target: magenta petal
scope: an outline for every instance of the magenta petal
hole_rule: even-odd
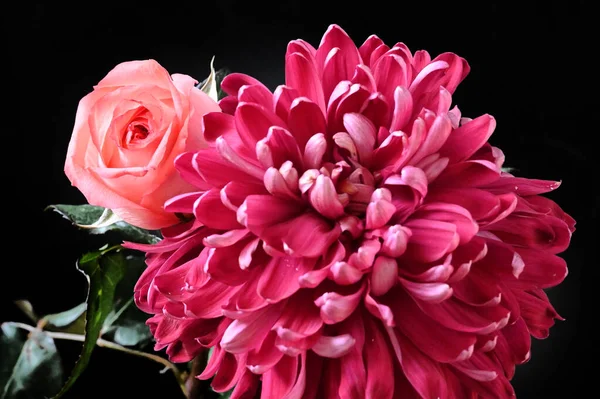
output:
[[[316,103],[305,97],[299,97],[292,102],[289,112],[288,121],[289,128],[295,139],[301,151],[303,151],[308,140],[317,133],[326,133],[326,123],[323,111],[319,107]]]
[[[381,330],[381,327],[369,318],[364,318],[366,323],[365,330],[365,346],[364,351],[365,367],[367,371],[367,381],[365,395],[365,399],[392,399],[394,392],[394,361],[392,358],[393,351],[389,346],[387,338]]]
[[[408,143],[408,139],[405,133],[401,132],[392,132],[382,140],[380,146],[374,150],[371,162],[371,167],[375,170],[385,170],[385,176],[396,172],[396,164],[401,158],[403,152]],[[385,130],[380,130],[380,132],[385,132]]]
[[[460,239],[456,231],[456,226],[450,223],[438,221],[415,219],[406,223],[405,226],[411,230],[412,235],[409,241],[406,253],[408,257],[421,262],[432,262],[439,259],[443,256],[457,247]]]
[[[343,356],[351,350],[355,343],[354,339],[349,333],[337,336],[321,336],[317,342],[312,348],[314,352],[323,357],[330,358],[338,358]]]
[[[249,195],[245,201],[245,224],[250,230],[256,234],[262,232],[265,227],[271,226],[288,220],[294,217],[304,211],[297,204],[285,199],[274,197],[270,195]]]
[[[236,385],[231,394],[230,399],[246,399],[249,397],[254,397],[258,389],[259,383],[259,379],[255,376],[249,371],[246,371],[239,380]]]
[[[237,221],[235,212],[223,205],[220,196],[220,191],[216,189],[211,189],[198,198],[194,205],[194,209],[193,209],[196,219],[205,225],[212,228],[225,230],[234,229],[238,229],[242,227]]]
[[[246,371],[245,363],[246,361],[246,354],[235,356],[229,353],[226,353],[216,375],[211,382],[212,389],[216,392],[226,392],[233,388],[234,386]]]
[[[258,144],[262,143],[269,147],[270,153],[274,164],[269,166],[281,167],[284,162],[291,161],[296,168],[302,168],[302,155],[295,138],[292,134],[283,128],[275,127],[271,127],[266,137],[257,143],[257,153],[258,151]]]
[[[456,188],[463,187],[484,187],[494,182],[500,178],[500,172],[498,168],[495,164],[488,161],[480,160],[471,160],[462,162],[448,166],[440,176],[436,180],[434,184],[439,186]]]
[[[264,173],[264,183],[265,187],[269,193],[276,197],[287,198],[294,200],[299,200],[298,193],[291,190],[285,179],[279,170],[275,168],[271,167]]]
[[[245,200],[247,196],[254,194],[267,194],[267,193],[263,185],[258,183],[255,179],[254,181],[232,181],[226,184],[220,191],[221,202],[228,208],[235,212],[236,212]]]
[[[365,270],[369,268],[374,264],[375,258],[377,254],[381,248],[381,245],[378,239],[372,239],[368,240],[364,240],[359,248],[353,253],[352,253],[348,259],[348,263],[360,270]]]
[[[324,62],[322,77],[322,82],[324,97],[327,101],[329,99],[332,92],[340,81],[348,80],[351,77],[347,75],[347,71],[343,53],[341,52],[340,48],[334,47],[329,52]]]
[[[381,251],[382,253],[391,257],[394,258],[401,256],[406,250],[408,243],[412,233],[409,229],[403,226],[399,225],[390,226],[384,233],[382,246]]]
[[[379,126],[379,129],[377,142],[381,144],[390,131],[385,127],[388,125],[390,117],[390,110],[391,106],[381,93],[375,92],[370,95],[367,100],[361,113],[372,122],[375,126]],[[388,133],[383,137],[379,134],[382,130],[383,129]]]
[[[441,303],[432,303],[424,301],[418,301],[419,307],[429,316],[448,328],[458,331],[481,334],[489,334],[505,327],[508,322],[509,312],[506,308],[500,306],[484,307],[474,307],[454,298],[452,298]]]
[[[212,182],[206,181],[204,177],[194,165],[193,159],[196,157],[195,153],[189,152],[185,152],[176,157],[174,162],[175,168],[182,178],[187,182],[202,190],[207,190],[212,188]],[[215,158],[219,158],[218,154],[213,150],[206,151]]]
[[[228,247],[214,248],[210,248],[209,256],[205,266],[205,272],[209,274],[211,278],[215,280],[231,286],[238,286],[247,282],[252,276],[249,270],[245,270],[240,267],[239,260],[240,251],[246,246],[250,239],[245,239],[234,244]]]
[[[564,259],[558,256],[549,253],[545,251],[541,251],[527,248],[518,248],[517,251],[524,263],[524,267],[522,272],[519,276],[519,282],[528,283],[539,288],[549,288],[557,285],[565,279],[568,273],[567,265]]]
[[[237,97],[233,96],[227,96],[218,101],[218,104],[221,109],[223,113],[233,116],[238,103]]]
[[[380,58],[374,66],[374,75],[378,90],[383,94],[386,99],[390,102],[394,99],[394,93],[396,88],[400,86],[407,86],[408,82],[408,68],[409,68],[403,58],[395,54],[390,53]]]
[[[481,272],[480,267],[472,267],[470,273],[462,279],[453,283],[454,296],[464,302],[470,305],[488,307],[495,306],[501,302],[501,291],[498,285],[490,274]]]
[[[330,266],[332,267],[329,270],[329,278],[341,285],[350,285],[355,283],[359,281],[363,276],[363,272],[352,266],[346,262],[337,262]]]
[[[248,234],[248,229],[239,229],[237,230],[229,230],[222,234],[213,234],[208,236],[204,238],[203,243],[208,247],[218,248],[219,247],[227,247],[232,245],[238,242]]]
[[[202,318],[214,318],[222,316],[223,313],[222,304],[231,298],[236,293],[236,289],[215,280],[210,279],[188,300],[190,305],[186,306],[185,313],[187,317],[199,319]]]
[[[372,35],[367,38],[365,42],[360,46],[359,51],[364,64],[370,67],[370,63],[369,63],[371,55],[376,48],[384,44],[380,38],[375,35]]]
[[[261,397],[268,398],[287,398],[287,396],[293,388],[297,378],[298,370],[299,357],[283,356],[278,363],[269,370],[263,374],[262,381]]]
[[[435,118],[433,123],[427,132],[425,139],[421,144],[419,148],[410,160],[410,164],[416,164],[422,159],[432,154],[437,153],[439,149],[443,146],[452,131],[452,128],[450,120],[446,115],[440,115]]]
[[[374,191],[371,201],[367,207],[366,212],[366,222],[365,227],[368,229],[374,229],[382,227],[388,223],[396,211],[396,206],[391,201],[391,194],[389,195],[389,199],[374,199],[377,193],[384,190],[389,194],[389,190],[384,188],[379,188]]]
[[[242,86],[247,85],[262,85],[262,83],[250,76],[240,73],[231,73],[226,76],[221,83],[221,89],[226,93],[232,96],[237,96],[239,90]]]
[[[435,282],[435,283],[414,282],[400,277],[399,280],[409,293],[414,297],[430,303],[440,303],[452,296],[453,290],[448,284]]]
[[[181,194],[171,198],[165,202],[164,207],[165,211],[170,212],[177,213],[175,212],[184,213],[193,213],[193,207],[195,202],[204,192],[191,192],[187,193]]]
[[[383,322],[385,326],[390,327],[395,326],[394,316],[390,308],[386,305],[379,303],[368,293],[364,297],[365,308],[375,317],[379,319]]]
[[[450,223],[456,226],[456,230],[460,238],[460,244],[465,244],[471,240],[479,230],[477,223],[472,218],[470,213],[464,208],[458,205],[445,203],[428,203],[419,208],[410,218],[440,221]]]
[[[341,325],[342,330],[351,335],[355,341],[354,345],[351,349],[348,354],[340,358],[340,379],[338,393],[341,398],[358,399],[363,399],[366,388],[366,371],[364,358],[365,328],[363,319],[360,313],[356,312]]]
[[[286,124],[276,115],[268,109],[260,105],[253,103],[240,103],[236,109],[235,118],[235,125],[239,135],[244,144],[250,149],[254,150],[257,142],[267,136],[270,126],[277,126],[285,128]]]
[[[207,364],[202,373],[195,377],[201,380],[205,380],[209,379],[215,375],[219,368],[226,353],[221,347],[217,345],[214,349],[212,356],[208,359]]]
[[[288,257],[280,257],[278,258],[272,258],[266,265],[261,274],[257,290],[258,294],[270,303],[275,303],[287,298],[293,294],[300,288],[299,281],[299,277],[305,273],[313,269],[315,263],[315,259],[296,258]]]
[[[343,123],[348,133],[354,142],[360,159],[363,164],[367,164],[369,161],[373,152],[376,139],[376,129],[372,122],[363,115],[355,113],[348,113],[343,116]]]
[[[389,291],[398,281],[398,265],[395,259],[382,256],[376,258],[373,266],[370,283],[371,283],[371,293],[376,296],[383,295]]]
[[[541,194],[553,191],[560,186],[560,182],[554,181],[521,178],[503,175],[502,178],[496,180],[485,185],[485,189],[489,190],[495,193],[499,193],[514,192],[522,196],[527,196]]]
[[[270,109],[273,103],[273,94],[262,84],[255,85],[245,85],[240,88],[238,92],[238,102],[255,103],[267,109]]]
[[[247,352],[259,346],[265,338],[280,315],[285,305],[285,301],[252,313],[247,317],[240,319],[234,320],[225,331],[221,340],[220,344],[223,349],[230,353],[240,353]]]
[[[282,242],[289,252],[294,256],[316,257],[324,254],[327,250],[338,238],[341,233],[341,229],[337,224],[332,227],[328,222],[313,213],[305,213],[290,221],[279,225],[274,229],[268,233],[269,241],[274,240]]]
[[[403,334],[396,332],[392,329],[388,329],[391,341],[396,343],[397,349],[397,356],[405,376],[412,386],[422,398],[434,399],[435,398],[445,398],[449,397],[446,379],[439,363],[427,356]]]
[[[344,208],[339,199],[334,185],[330,177],[323,175],[319,175],[309,192],[309,199],[311,204],[315,210],[324,216],[331,219],[336,219],[344,214]]]
[[[356,292],[345,296],[335,292],[327,292],[323,294],[315,300],[315,304],[320,308],[321,316],[325,324],[336,324],[348,318],[356,308],[361,300],[364,289],[362,285]]]
[[[353,41],[342,28],[334,24],[329,26],[321,41],[321,42],[315,56],[318,67],[322,70],[325,68],[326,60],[333,48],[339,48],[342,60],[344,75],[340,76],[340,80],[346,80],[351,77],[356,65],[361,63],[360,54]]]
[[[366,65],[362,64],[358,64],[355,68],[354,73],[350,82],[359,84],[367,88],[369,91],[376,92],[376,83],[371,71]]]
[[[202,118],[202,130],[204,137],[207,142],[214,142],[218,137],[230,134],[236,134],[235,123],[233,116],[220,112],[213,112],[205,114]]]
[[[276,348],[275,343],[276,337],[277,337],[275,333],[270,333],[263,341],[261,346],[249,352],[247,362],[247,366],[250,371],[255,374],[262,374],[269,370],[284,356],[282,352]]]
[[[275,112],[284,122],[288,121],[289,110],[293,101],[300,96],[300,95],[296,89],[283,85],[279,85],[276,89],[273,96],[274,108]]]
[[[450,135],[443,146],[440,151],[441,156],[450,158],[450,163],[460,162],[467,159],[486,143],[496,127],[496,120],[491,116],[486,114],[471,121],[454,130]]]
[[[413,96],[413,98],[418,98],[425,93],[433,91],[434,87],[437,88],[438,79],[443,76],[444,72],[450,65],[444,61],[435,61],[430,63],[421,70],[411,83],[409,89]]]
[[[436,361],[444,363],[452,362],[466,358],[472,353],[476,340],[475,336],[466,333],[453,330],[443,326],[432,319],[420,309],[412,298],[402,290],[395,290],[394,295],[389,304],[397,319],[403,321],[395,326],[399,331],[412,341],[413,344],[424,353]]]
[[[470,67],[466,60],[452,53],[448,52],[439,55],[432,61],[436,62],[439,61],[444,61],[448,63],[449,67],[443,78],[439,83],[439,85],[445,87],[451,94],[455,91],[460,82],[467,76],[470,71]]]
[[[192,161],[192,165],[198,175],[205,181],[204,185],[205,187],[207,182],[210,186],[206,188],[215,187],[221,188],[233,180],[245,182],[253,182],[257,183],[261,181],[255,177],[246,173],[227,160],[222,158],[221,154],[214,148],[205,150],[201,150],[194,154]],[[204,187],[199,185],[197,187]]]
[[[518,246],[525,246],[534,249],[541,250],[545,250],[553,254],[561,253],[568,247],[571,237],[571,233],[566,223],[556,217],[550,216],[541,216],[533,217],[517,215],[513,213],[506,218],[490,226],[489,229],[506,243]]]
[[[329,128],[333,131],[340,131],[344,130],[343,119],[345,114],[352,113],[360,113],[371,94],[365,87],[357,84],[353,84],[345,95],[341,97],[339,103],[335,109],[334,117],[330,118],[328,113],[328,120],[335,124]]]
[[[325,100],[321,83],[317,73],[316,66],[313,61],[309,59],[300,53],[295,52],[290,54],[286,55],[285,68],[286,86],[292,87],[296,89],[300,95],[308,98],[318,105],[323,113],[326,109],[325,104]]]
[[[323,133],[317,133],[310,138],[305,145],[303,158],[304,164],[307,169],[316,169],[320,167],[322,163],[324,154],[327,150],[327,142]]]
[[[460,188],[454,189],[449,187],[430,192],[427,197],[427,201],[432,202],[443,202],[456,204],[466,209],[472,215],[473,219],[478,221],[485,218],[499,208],[499,200],[497,196],[485,190],[473,188]]]
[[[402,86],[399,86],[395,88],[393,96],[394,102],[394,107],[392,121],[389,130],[392,132],[402,130],[409,120],[412,115],[413,109],[413,103],[412,96],[409,90]]]

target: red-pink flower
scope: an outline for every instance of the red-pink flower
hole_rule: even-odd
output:
[[[302,40],[291,41],[286,53],[286,84],[272,92],[250,76],[232,73],[221,84],[228,96],[219,103],[224,112],[205,114],[203,130],[211,148],[181,155],[175,162],[182,177],[198,189],[166,202],[167,211],[193,215],[193,221],[164,230],[165,239],[155,246],[129,246],[146,251],[148,267],[135,288],[136,302],[142,310],[155,314],[148,322],[157,341],[156,350],[166,347],[172,361],[188,361],[205,348],[215,349],[200,379],[213,378],[215,391],[234,389],[232,398],[252,397],[259,388],[263,398],[507,398],[515,395],[509,382],[517,365],[530,358],[530,336],[545,338],[558,315],[542,290],[560,283],[567,274],[566,264],[557,254],[567,249],[575,222],[552,201],[538,195],[558,188],[558,182],[523,179],[501,171],[504,153],[487,143],[496,125],[493,117],[462,118],[458,107],[451,108],[451,95],[470,70],[465,60],[449,52],[432,59],[425,50],[412,54],[402,42],[390,47],[372,35],[359,49],[339,26],[331,25],[317,50]]]

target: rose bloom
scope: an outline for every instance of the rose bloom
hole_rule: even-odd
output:
[[[166,212],[163,207],[165,200],[178,194],[190,191],[192,186],[181,178],[174,168],[174,159],[183,152],[199,150],[206,147],[201,130],[201,118],[206,112],[221,111],[213,99],[194,86],[198,82],[189,76],[180,74],[169,75],[167,71],[154,60],[126,62],[119,64],[80,101],[65,164],[65,172],[71,183],[83,193],[89,204],[106,207],[130,224],[147,229],[156,229],[174,224],[179,220],[173,213]]]
[[[224,112],[204,115],[202,127],[210,148],[180,155],[175,162],[180,174],[197,189],[168,200],[166,210],[193,214],[196,219],[163,230],[164,240],[156,245],[127,245],[146,252],[148,266],[135,287],[135,301],[142,310],[155,315],[148,320],[158,350],[165,347],[173,362],[187,362],[207,347],[214,350],[200,379],[213,378],[212,385],[218,393],[234,388],[231,398],[250,398],[260,391],[261,398],[426,398],[508,398],[516,395],[510,383],[517,365],[530,359],[530,337],[545,338],[558,315],[542,289],[558,285],[567,275],[566,263],[557,255],[568,247],[575,222],[552,201],[539,195],[559,187],[557,182],[521,178],[502,171],[504,153],[487,142],[497,123],[489,114],[469,120],[452,104],[452,94],[470,70],[465,60],[448,52],[432,59],[426,51],[411,52],[402,42],[390,47],[373,35],[358,49],[342,28],[332,25],[317,50],[302,40],[291,41],[286,53],[286,83],[271,93],[261,82],[243,74],[231,74],[221,84],[228,96],[219,103]]]

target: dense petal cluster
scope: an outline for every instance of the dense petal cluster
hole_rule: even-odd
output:
[[[167,201],[166,210],[191,216],[191,221],[164,230],[164,241],[152,246],[129,245],[147,252],[147,268],[134,290],[138,307],[154,315],[148,322],[157,341],[157,349],[165,348],[173,361],[188,361],[205,348],[214,348],[201,380],[213,377],[212,387],[217,391],[235,389],[231,398],[252,397],[259,389],[263,398],[507,398],[515,395],[509,382],[517,365],[530,358],[530,336],[545,338],[558,315],[542,290],[560,283],[567,274],[566,264],[557,254],[567,249],[575,222],[553,202],[539,195],[559,187],[557,182],[519,178],[502,171],[503,153],[487,142],[495,127],[494,117],[463,118],[457,106],[451,108],[453,92],[470,70],[465,60],[449,52],[432,59],[426,51],[411,52],[402,42],[390,47],[373,35],[358,48],[340,27],[331,25],[317,49],[302,40],[291,41],[286,54],[286,83],[272,92],[260,82],[243,74],[230,74],[221,85],[228,96],[219,102],[223,112],[204,115],[203,131],[210,148],[180,156],[175,164],[183,178],[198,189]]]

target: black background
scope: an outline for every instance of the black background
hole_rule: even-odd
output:
[[[2,65],[9,68],[0,87],[3,109],[0,141],[2,152],[2,260],[0,264],[1,320],[22,320],[9,301],[27,297],[41,313],[60,311],[78,303],[86,296],[83,276],[75,270],[74,262],[83,251],[96,248],[101,242],[74,230],[64,219],[42,209],[53,203],[84,203],[84,198],[64,177],[63,164],[78,102],[118,62],[154,58],[172,73],[185,73],[201,80],[207,75],[210,58],[216,55],[216,66],[247,73],[265,82],[272,89],[284,81],[284,56],[287,42],[301,37],[316,46],[330,23],[338,23],[360,44],[373,32],[390,45],[402,40],[411,50],[426,49],[433,55],[449,50],[467,58],[473,70],[453,97],[465,116],[494,115],[499,125],[490,141],[504,150],[508,166],[515,167],[523,177],[563,180],[562,188],[549,195],[579,222],[570,247],[564,254],[571,271],[564,283],[548,292],[559,313],[567,319],[552,328],[550,339],[534,342],[532,361],[518,368],[514,383],[519,398],[583,398],[597,377],[598,342],[593,324],[598,316],[596,242],[598,159],[594,138],[598,133],[597,91],[591,89],[598,77],[595,50],[592,2],[574,1],[511,5],[503,2],[446,3],[385,1],[329,2],[283,1],[267,5],[249,1],[211,1],[139,3],[77,2],[71,5],[32,3],[2,6]],[[170,374],[161,375],[154,363],[101,349],[95,351],[90,366],[68,397],[107,397],[124,390],[140,397],[177,397],[177,389]],[[77,346],[61,344],[67,367],[75,360]]]

